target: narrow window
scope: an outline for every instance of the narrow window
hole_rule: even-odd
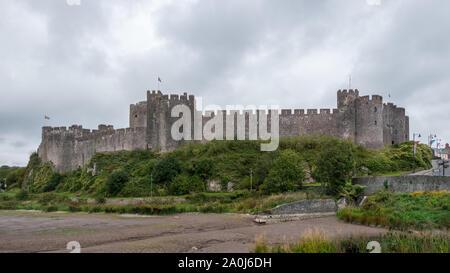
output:
[[[374,123],[375,127],[377,125],[377,121],[375,119]]]
[[[374,112],[377,112],[377,107],[374,107]]]
[[[139,116],[136,114],[135,117],[136,118]]]

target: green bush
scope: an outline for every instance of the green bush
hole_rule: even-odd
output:
[[[119,195],[122,196],[136,197],[143,196],[158,195],[157,190],[162,186],[155,184],[154,183],[152,187],[150,175],[145,175],[147,176],[137,177],[132,177],[129,182],[127,182],[123,189],[121,191]]]
[[[23,181],[26,169],[24,168],[11,168],[12,170],[6,175],[5,180],[6,185],[11,189],[14,188],[21,188],[22,186]]]
[[[208,158],[202,158],[198,159],[194,158],[190,163],[190,174],[192,175],[196,175],[202,179],[206,180],[206,179],[210,178],[212,174],[213,164],[214,163],[212,159]]]
[[[26,168],[25,173],[24,179],[22,183],[22,189],[30,189],[31,186],[34,182],[34,177],[35,179],[36,174],[39,170],[39,168],[43,165],[40,160],[38,154],[35,152],[30,155],[29,160],[29,161]]]
[[[345,186],[341,187],[338,193],[338,196],[344,198],[348,204],[355,205],[359,197],[363,196],[364,194],[365,186],[357,185],[343,185]]]
[[[421,144],[417,145],[417,152],[415,158],[413,154],[413,142],[405,142],[391,146],[387,146],[379,150],[368,150],[362,146],[358,146],[356,154],[357,158],[357,163],[359,167],[367,167],[369,175],[375,175],[398,171],[407,171],[416,168],[428,169],[431,168],[432,150],[427,145]]]
[[[128,181],[129,180],[129,176],[127,172],[123,169],[121,169],[113,171],[106,181],[105,185],[105,189],[108,195],[110,196],[114,196],[118,194],[123,188]]]
[[[82,188],[81,175],[82,171],[83,170],[80,169],[66,173],[62,180],[62,182],[57,186],[56,190],[62,192],[71,192],[71,193],[80,191]]]
[[[50,163],[46,163],[33,170],[36,172],[30,188],[31,192],[38,193],[47,192],[55,190],[59,183],[61,183],[63,179],[62,175],[58,173],[53,171],[53,167]]]
[[[180,173],[181,173],[182,169],[180,162],[172,157],[165,157],[156,164],[153,171],[153,182],[156,184],[163,184],[172,181],[172,179]]]
[[[254,188],[257,188],[264,183],[264,180],[268,177],[269,173],[269,172],[272,168],[273,164],[273,157],[276,153],[265,153],[261,155],[261,156],[258,160],[254,169],[254,177],[253,181],[254,185],[253,184]]]
[[[176,195],[181,195],[185,194],[198,192],[202,192],[206,190],[205,185],[205,184],[202,179],[198,176],[190,176],[183,174],[176,176],[172,181],[168,187],[169,194]]]
[[[21,201],[27,200],[29,196],[28,191],[24,190],[20,190],[15,196],[16,200]]]
[[[315,163],[315,168],[313,172],[313,177],[318,181],[327,184],[329,192],[336,195],[340,190],[351,178],[356,169],[355,145],[351,141],[339,139],[331,139],[322,149]]]
[[[290,191],[294,191],[301,188],[302,182],[305,178],[305,173],[303,167],[303,162],[299,154],[292,150],[283,150],[280,154],[273,162],[273,166],[270,170],[268,176],[261,187],[262,191],[266,193],[274,193]]]

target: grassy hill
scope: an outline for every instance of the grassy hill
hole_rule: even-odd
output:
[[[225,192],[230,181],[233,185],[234,190],[250,189],[250,176],[252,172],[252,188],[259,191],[273,166],[274,161],[285,151],[293,151],[300,158],[303,171],[314,174],[317,158],[322,150],[333,138],[326,136],[304,136],[300,137],[281,139],[279,149],[272,152],[260,152],[260,141],[213,141],[206,143],[189,143],[169,153],[157,154],[151,151],[127,151],[100,153],[95,154],[83,168],[64,174],[59,174],[54,171],[51,163],[41,163],[36,154],[31,155],[28,167],[15,169],[10,178],[14,183],[10,186],[26,189],[33,193],[50,192],[65,192],[89,195],[118,196],[126,197],[180,195],[195,192],[206,192],[206,181],[211,180],[217,181]],[[369,150],[345,140],[338,141],[351,143],[357,163],[353,175],[358,176],[383,174],[392,172],[409,171],[414,167],[427,169],[431,167],[432,150],[427,145],[418,145],[417,156],[413,157],[412,141],[392,146],[379,150]]]

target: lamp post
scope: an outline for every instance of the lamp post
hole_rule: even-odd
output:
[[[416,139],[416,135],[418,135],[418,138],[421,138],[421,134],[419,133],[413,133],[413,152],[414,158],[413,173],[415,173],[416,162],[415,157],[416,159],[416,149],[417,143],[415,139]]]
[[[251,167],[250,172],[250,191],[252,191],[252,182],[253,174],[253,170]]]

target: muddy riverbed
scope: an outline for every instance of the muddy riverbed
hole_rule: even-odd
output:
[[[334,216],[264,225],[253,223],[253,216],[236,214],[211,214],[189,213],[165,216],[148,216],[93,213],[48,213],[33,211],[0,211],[0,252],[69,252],[66,247],[68,242],[77,241],[81,246],[81,252],[222,252],[247,252],[252,251],[254,247],[255,237],[265,236],[268,243],[272,244],[298,240],[305,232],[319,230],[326,233],[329,237],[338,236],[375,236],[386,232],[386,229],[349,224],[340,221]]]

